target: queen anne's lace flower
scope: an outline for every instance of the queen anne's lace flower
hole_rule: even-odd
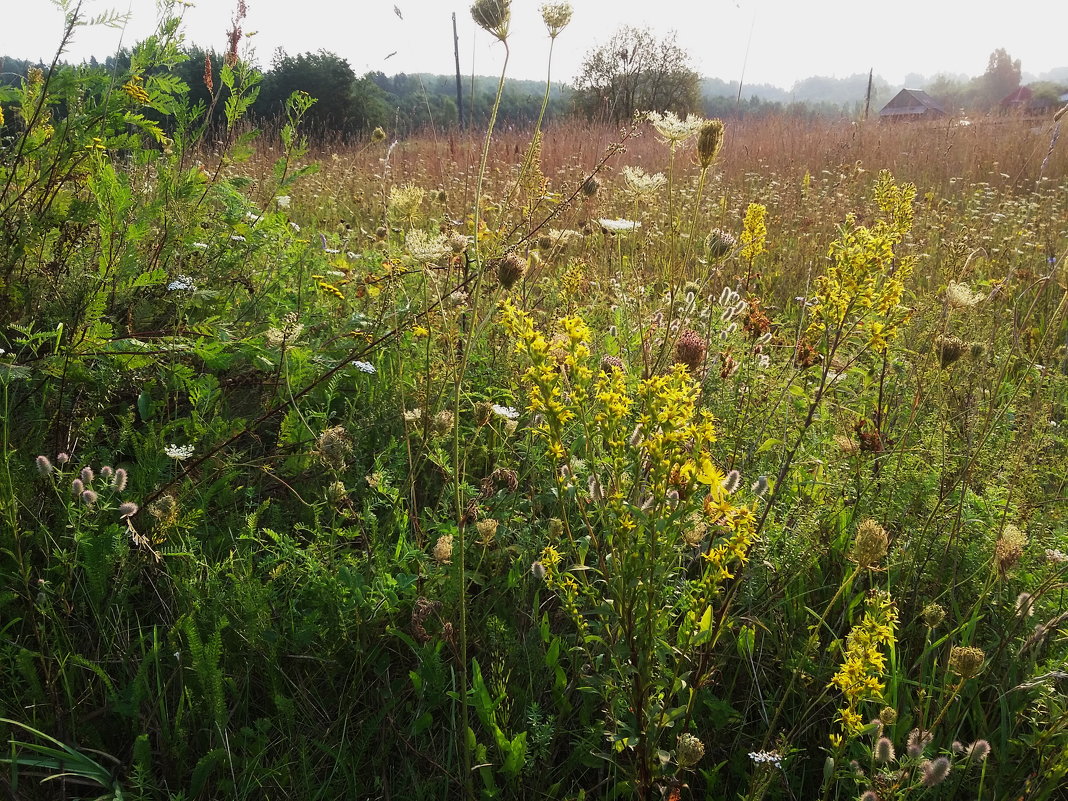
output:
[[[605,231],[614,233],[621,232],[632,231],[641,227],[641,223],[636,221],[632,221],[624,219],[610,219],[602,218],[597,221]]]
[[[175,460],[182,461],[187,460],[192,457],[194,450],[192,446],[167,445],[164,450],[165,455]]]
[[[446,236],[441,234],[431,235],[422,230],[414,229],[405,234],[405,247],[409,254],[415,261],[425,263],[436,261],[451,252],[451,246]]]
[[[645,116],[665,142],[674,146],[685,142],[697,134],[705,123],[706,119],[690,113],[685,119],[680,118],[676,113],[669,111],[663,114],[651,110]]]
[[[622,171],[625,184],[625,191],[636,199],[646,199],[656,194],[659,189],[666,185],[667,179],[662,173],[648,174],[639,167],[625,166]]]

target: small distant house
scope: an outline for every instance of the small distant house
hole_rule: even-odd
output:
[[[880,110],[879,115],[881,119],[936,119],[946,115],[945,110],[932,98],[925,91],[912,89],[902,89],[895,97]]]
[[[1015,90],[1000,101],[1000,107],[1005,110],[1026,110],[1030,108],[1034,99],[1034,94],[1031,88],[1024,86],[1020,86]]]

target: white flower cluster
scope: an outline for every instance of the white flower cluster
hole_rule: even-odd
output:
[[[352,365],[362,372],[369,374],[373,374],[377,373],[377,368],[371,363],[366,361],[356,360],[351,363]]]
[[[167,457],[180,461],[187,460],[193,456],[194,449],[191,445],[181,446],[171,444],[165,447],[164,452]]]
[[[195,291],[197,287],[193,279],[189,276],[182,274],[176,277],[175,279],[168,283],[167,288],[170,291]]]
[[[663,114],[653,111],[645,113],[645,117],[666,142],[674,146],[685,142],[697,134],[706,121],[704,118],[690,113],[685,119],[680,118],[676,113],[669,111]]]
[[[410,256],[417,262],[427,263],[436,261],[451,252],[452,248],[448,238],[442,234],[431,235],[424,231],[417,229],[412,229],[405,236],[405,247]]]
[[[759,751],[757,752],[749,752],[748,756],[753,762],[758,764],[765,763],[770,764],[777,768],[781,768],[781,757],[777,752]]]
[[[612,219],[602,218],[597,221],[604,230],[612,233],[632,231],[641,227],[641,223],[636,221],[632,221],[624,219]]]
[[[635,199],[646,199],[655,195],[660,189],[666,185],[667,180],[663,173],[648,174],[640,167],[625,166],[622,170],[625,186],[625,191]]]
[[[519,417],[519,413],[517,409],[513,407],[508,407],[496,404],[492,404],[491,408],[493,413],[508,420],[515,420]]]

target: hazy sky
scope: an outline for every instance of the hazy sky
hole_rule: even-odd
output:
[[[589,47],[605,42],[619,25],[650,26],[658,32],[678,31],[678,42],[692,54],[699,73],[736,82],[744,67],[745,83],[766,82],[789,88],[795,81],[815,74],[839,77],[872,69],[892,83],[900,83],[908,73],[983,73],[990,52],[1002,46],[1032,74],[1068,64],[1068,4],[1063,0],[1018,0],[1008,5],[956,0],[898,0],[894,3],[868,3],[852,0],[573,0],[574,20],[558,39],[552,70],[555,80],[571,81]],[[469,0],[247,0],[248,12],[243,28],[257,33],[244,41],[264,66],[279,45],[292,54],[323,48],[340,54],[358,71],[450,73],[453,69],[451,12],[457,12],[463,73],[493,74],[499,70],[504,49],[475,27],[469,15]],[[2,0],[4,21],[0,29],[0,54],[49,60],[59,39],[63,18],[51,0]],[[112,9],[131,13],[127,29],[83,28],[78,31],[66,59],[100,58],[150,33],[156,20],[156,0],[86,0],[84,6],[91,15]],[[538,10],[541,0],[513,0],[510,77],[544,79],[548,41]],[[236,0],[201,0],[184,12],[187,41],[222,50]]]

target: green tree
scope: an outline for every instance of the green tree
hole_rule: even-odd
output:
[[[257,113],[269,118],[281,114],[286,99],[295,91],[303,91],[317,99],[304,120],[311,130],[321,132],[330,131],[345,134],[355,133],[383,122],[387,113],[381,92],[370,80],[357,78],[348,61],[333,53],[325,50],[292,56],[278,49],[266,74],[256,108]]]
[[[979,98],[981,103],[988,108],[996,105],[1005,97],[1020,87],[1021,77],[1021,63],[1018,59],[1014,61],[1004,48],[998,48],[990,55],[986,71],[979,81],[980,87]]]
[[[690,55],[677,44],[674,32],[658,39],[648,28],[620,27],[609,41],[587,53],[574,83],[576,108],[590,118],[599,116],[618,122],[628,119],[637,111],[651,110],[665,112],[687,113],[698,109],[700,101],[700,83],[698,73],[693,69]]]

